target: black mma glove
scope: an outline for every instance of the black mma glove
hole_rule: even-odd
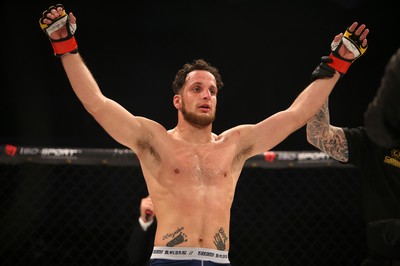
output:
[[[333,77],[335,73],[335,69],[328,65],[328,63],[330,63],[334,60],[328,56],[324,56],[322,57],[321,58],[321,62],[319,66],[312,72],[311,76],[311,80],[313,81],[317,79],[320,79],[329,78]]]
[[[44,11],[42,16],[39,20],[40,26],[47,36],[48,36],[53,48],[55,56],[60,57],[63,55],[71,53],[78,53],[78,47],[74,35],[77,25],[70,23],[69,17],[64,8],[63,4],[58,4],[55,6],[51,6],[46,10]],[[61,16],[53,20],[51,24],[47,24],[42,21],[45,19],[52,20],[46,16],[48,15],[46,14],[51,13],[51,10],[59,8],[60,7],[64,10]],[[63,27],[67,28],[66,29],[66,36],[61,38],[51,38],[52,34]]]

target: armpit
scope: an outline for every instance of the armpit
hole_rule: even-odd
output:
[[[137,142],[137,146],[140,151],[140,153],[145,154],[147,154],[146,153],[152,157],[153,157],[156,162],[161,162],[161,157],[154,147],[154,146],[151,145],[148,139],[144,139],[144,138],[142,139],[138,139]]]

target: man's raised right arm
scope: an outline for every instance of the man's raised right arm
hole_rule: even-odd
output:
[[[85,108],[106,131],[112,137],[118,142],[125,146],[132,148],[132,140],[139,137],[139,134],[144,134],[144,132],[138,129],[143,128],[140,123],[146,120],[134,116],[116,102],[104,96],[101,91],[95,79],[78,51],[78,46],[74,36],[77,27],[75,16],[71,13],[67,14],[63,6],[60,4],[50,7],[43,12],[43,16],[40,18],[39,23],[42,29],[48,37],[53,48],[55,56],[61,60],[70,83],[75,93]]]

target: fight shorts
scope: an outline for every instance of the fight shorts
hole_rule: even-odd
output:
[[[168,265],[169,266],[214,266],[219,265],[230,266],[230,262],[228,256],[228,251],[223,251],[211,249],[190,247],[174,247],[154,246],[152,254],[150,260],[150,266]]]

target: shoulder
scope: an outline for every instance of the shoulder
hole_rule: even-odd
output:
[[[167,132],[167,129],[159,123],[151,119],[145,117],[139,116],[135,116],[135,117],[139,123],[143,124],[141,125],[147,125],[145,126],[152,128],[150,129],[154,129],[161,130]]]

